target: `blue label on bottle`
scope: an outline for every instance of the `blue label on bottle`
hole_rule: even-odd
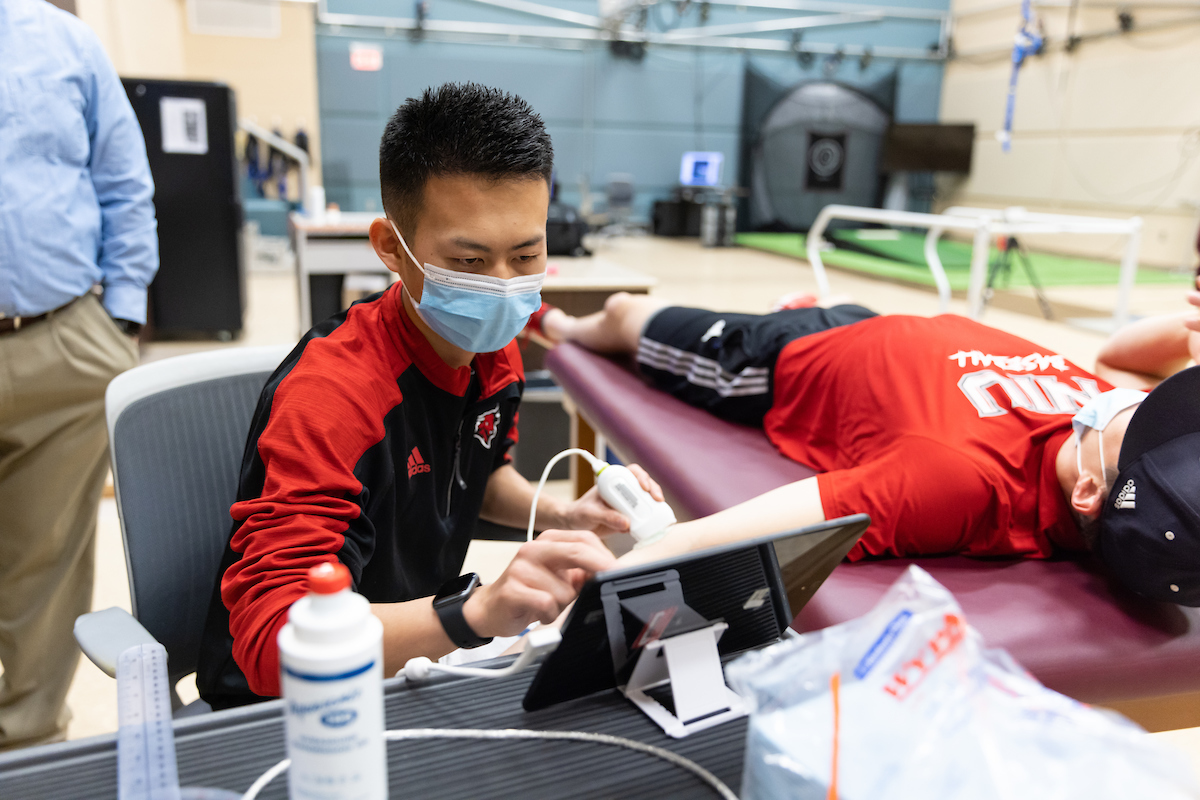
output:
[[[358,676],[368,671],[375,665],[374,660],[362,666],[339,674],[326,675],[302,673],[283,665],[283,672],[287,675],[294,678],[306,681],[317,682],[334,682],[344,680]]]
[[[352,709],[338,709],[323,714],[320,718],[321,723],[328,727],[340,728],[349,724],[355,720],[358,716],[357,712]]]

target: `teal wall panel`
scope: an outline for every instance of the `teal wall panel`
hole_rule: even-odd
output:
[[[447,81],[476,81],[521,95],[544,119],[555,143],[557,175],[564,201],[578,205],[582,180],[598,193],[612,174],[632,174],[636,187],[635,218],[645,218],[653,201],[668,196],[677,179],[681,154],[689,150],[719,150],[725,154],[725,182],[737,181],[743,76],[747,60],[785,85],[824,77],[859,86],[897,71],[896,120],[909,122],[937,120],[943,66],[935,62],[900,62],[877,58],[864,69],[852,57],[830,72],[821,56],[805,69],[793,55],[649,47],[643,60],[636,62],[612,56],[606,47],[585,43],[574,49],[509,43],[477,44],[412,40],[405,31],[318,25],[317,48],[323,170],[327,198],[349,210],[379,210],[378,142],[389,116],[408,98]],[[878,24],[812,29],[804,41],[926,48],[937,43],[937,22],[889,20]],[[431,0],[430,18],[547,26],[555,22],[460,0]],[[331,12],[385,16],[409,16],[412,6],[389,0],[328,0]],[[349,49],[356,42],[374,43],[383,49],[383,69],[377,72],[356,72],[350,68]],[[782,13],[714,6],[709,25],[776,17]],[[654,8],[650,26],[697,25],[695,3],[687,18],[676,20],[674,9]],[[596,15],[593,0],[549,0],[555,7]],[[945,10],[947,0],[906,0],[907,6]]]

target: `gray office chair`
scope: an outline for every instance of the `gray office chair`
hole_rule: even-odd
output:
[[[174,715],[187,716],[209,710],[203,700],[182,707],[174,685],[196,669],[202,632],[220,561],[231,529],[229,510],[235,498],[240,466],[254,409],[266,380],[290,350],[291,346],[224,349],[176,357],[142,365],[119,376],[109,384],[105,400],[116,498],[128,568],[133,617],[118,607],[79,616],[74,633],[84,653],[100,668],[114,677],[119,654],[132,645],[156,640],[166,647]]]
[[[608,218],[608,223],[599,233],[603,236],[627,235],[631,231],[630,222],[635,196],[635,191],[632,174],[611,174],[605,191],[606,199],[606,211]]]

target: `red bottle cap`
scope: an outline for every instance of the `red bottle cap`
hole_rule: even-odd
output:
[[[325,562],[309,569],[307,576],[307,587],[310,592],[320,594],[333,594],[350,587],[352,582],[350,572],[344,564],[336,562]]]

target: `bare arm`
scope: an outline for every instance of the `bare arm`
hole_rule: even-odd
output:
[[[494,470],[488,481],[480,514],[481,518],[497,524],[524,529],[527,525],[534,490],[532,485],[509,463]],[[535,520],[535,531],[551,528],[569,529],[565,515],[565,503],[543,493],[538,499],[538,510]]]
[[[1177,314],[1149,317],[1130,324],[1115,333],[1103,346],[1097,358],[1095,374],[1115,385],[1146,390],[1183,368],[1190,359],[1188,342],[1192,332],[1185,327],[1185,321],[1193,316],[1189,311]]]
[[[749,539],[776,532],[818,523],[825,520],[817,478],[811,477],[778,488],[713,515],[673,526],[661,540],[649,546],[629,552],[617,560],[620,565],[643,563],[715,546]]]
[[[455,649],[456,645],[448,638],[432,606],[432,596],[415,600],[396,603],[371,603],[371,611],[383,624],[384,677],[392,677],[411,657],[423,656],[435,660]]]
[[[651,562],[707,548],[749,539],[775,532],[816,524],[825,520],[816,476],[777,488],[745,502],[707,517],[674,525],[661,540],[645,547],[629,551],[616,560],[614,566],[627,566]],[[519,652],[525,644],[521,639],[507,653]],[[567,608],[554,623],[561,626],[565,619]]]
[[[1200,314],[1193,311],[1146,318],[1128,325],[1115,333],[1103,346],[1097,358],[1096,374],[1114,385],[1146,390],[1152,388],[1162,380],[1187,366],[1188,362],[1200,358]],[[1200,292],[1194,291],[1187,294],[1188,302],[1200,309]]]
[[[590,575],[613,566],[615,558],[593,533],[579,531],[547,531],[536,541],[522,545],[516,556],[497,581],[477,589],[463,605],[463,615],[470,628],[480,637],[515,636],[534,620],[548,624],[554,621],[575,598],[580,588]],[[400,603],[373,603],[370,610],[383,622],[384,673],[390,677],[411,658],[423,655],[435,660],[456,647],[447,636],[432,606],[432,597]]]
[[[543,494],[539,496],[534,528],[538,531],[549,529],[590,530],[602,536],[628,530],[629,524],[626,518],[603,502],[594,486],[579,499],[566,503]],[[480,516],[491,522],[523,529],[527,527],[534,488],[510,463],[494,471],[489,479]],[[643,469],[636,465],[630,465],[629,469],[637,476],[642,487],[656,499],[661,500],[663,496],[660,488]]]

